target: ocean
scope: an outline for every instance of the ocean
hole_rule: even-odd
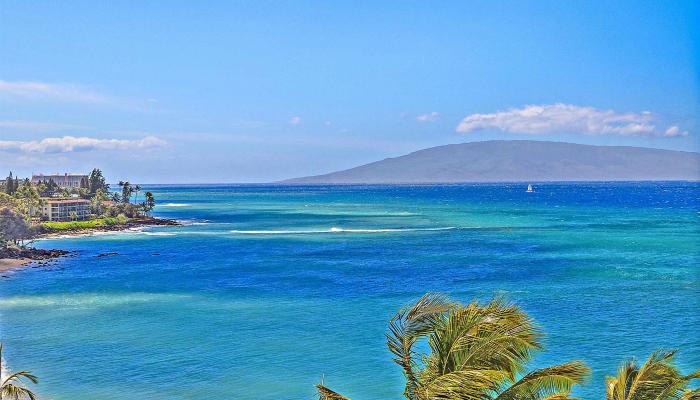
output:
[[[319,381],[355,400],[402,398],[403,380],[400,368],[391,361],[384,337],[388,320],[396,310],[430,291],[442,292],[461,302],[502,296],[523,307],[546,332],[545,347],[530,364],[534,368],[575,359],[585,360],[594,371],[590,381],[573,392],[584,399],[604,398],[604,377],[615,372],[621,361],[633,356],[643,360],[657,347],[679,348],[678,363],[686,373],[700,366],[700,184],[679,182],[534,184],[535,193],[526,193],[524,184],[406,185],[387,186],[141,185],[153,193],[158,203],[154,215],[180,220],[184,225],[37,241],[38,247],[68,249],[77,253],[49,268],[26,268],[0,278],[0,338],[5,346],[6,368],[31,370],[41,379],[35,390],[44,399],[313,399]]]

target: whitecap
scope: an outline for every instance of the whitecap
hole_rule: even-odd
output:
[[[356,229],[332,227],[328,229],[308,230],[230,230],[229,233],[243,235],[284,235],[307,234],[325,234],[330,233],[334,234],[339,233],[384,233],[407,232],[434,231],[442,231],[458,229],[457,227],[445,227],[423,228],[392,228],[370,229]]]
[[[168,232],[140,232],[143,234],[149,236],[176,236],[176,233]]]
[[[163,204],[159,204],[156,206],[163,207],[190,207],[191,205],[192,204],[184,203],[167,203]]]

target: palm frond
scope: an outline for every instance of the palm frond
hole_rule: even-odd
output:
[[[319,400],[350,400],[349,398],[345,397],[321,384],[317,384],[316,387],[318,391]]]
[[[693,390],[687,390],[683,393],[679,399],[680,400],[700,400],[700,389],[695,389]]]
[[[606,400],[626,400],[630,389],[638,371],[638,367],[634,361],[635,360],[629,360],[621,365],[618,369],[617,375],[613,377],[612,376],[606,377]]]
[[[455,306],[448,298],[440,294],[428,293],[423,296],[412,306],[401,309],[389,322],[389,331],[386,335],[388,348],[394,356],[393,361],[402,367],[406,380],[404,395],[409,399],[415,399],[414,393],[418,384],[416,375],[414,371],[415,365],[413,347],[417,340],[431,332],[436,324],[442,319],[444,313]]]
[[[30,390],[21,386],[18,386],[11,383],[7,383],[0,387],[0,398],[7,399],[17,400],[24,399],[36,400],[36,395]]]
[[[538,400],[544,398],[553,396],[566,398],[573,385],[583,383],[590,373],[590,369],[582,361],[573,361],[559,365],[545,368],[533,371],[524,376],[497,396],[495,400]]]
[[[431,400],[443,399],[478,400],[484,399],[484,394],[496,390],[502,381],[507,377],[507,373],[495,370],[464,370],[447,373],[440,376],[426,384],[419,387],[418,391],[420,399]]]
[[[30,390],[23,386],[23,378],[35,384],[38,383],[38,378],[28,371],[19,371],[8,376],[0,382],[0,399],[11,399],[15,400],[26,399],[35,400],[36,398],[35,394]],[[2,360],[3,344],[0,342],[0,360]]]
[[[542,400],[578,400],[578,399],[571,397],[570,397],[566,394],[555,394],[543,398]]]
[[[524,312],[517,307],[498,299],[484,306],[474,302],[464,307],[451,311],[446,321],[435,328],[429,337],[432,359],[424,375],[433,377],[465,369],[480,369],[507,371],[511,381],[521,371],[525,362],[530,359],[532,351],[539,349],[541,333]]]
[[[8,376],[0,385],[1,386],[14,381],[17,382],[21,382],[21,379],[24,378],[28,379],[30,381],[35,384],[38,383],[38,378],[34,375],[33,375],[28,371],[19,371]]]
[[[673,400],[697,397],[693,392],[687,390],[690,381],[700,377],[700,370],[687,375],[682,375],[679,370],[673,363],[676,350],[656,350],[640,368],[632,361],[628,361],[619,368],[617,376],[607,378],[607,400]]]
[[[652,386],[660,387],[662,384],[665,388],[672,381],[677,380],[667,375],[669,374],[668,368],[677,351],[675,350],[668,351],[662,350],[656,350],[649,358],[636,372],[634,378],[630,383],[630,387],[626,396],[630,399],[635,399],[638,390],[645,392],[649,390]],[[661,379],[659,374],[667,376]],[[671,375],[678,375],[677,370]],[[644,396],[649,395],[646,393],[640,393]],[[649,379],[655,377],[657,379]]]

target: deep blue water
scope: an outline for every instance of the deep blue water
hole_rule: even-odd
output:
[[[267,399],[311,399],[322,373],[328,385],[356,400],[401,397],[402,373],[391,360],[383,337],[388,320],[396,310],[428,291],[442,291],[461,301],[504,295],[528,311],[547,333],[546,349],[535,358],[533,368],[580,358],[595,370],[590,382],[575,392],[585,399],[603,398],[605,374],[613,374],[621,361],[632,356],[645,359],[657,347],[681,348],[677,361],[687,372],[700,366],[700,183],[649,183],[540,184],[529,195],[521,184],[416,186],[149,186],[159,203],[155,215],[182,220],[185,225],[85,237],[39,241],[40,246],[78,251],[52,268],[25,269],[0,280],[0,336],[6,347],[5,357],[9,369],[29,368],[42,379],[36,390],[48,399],[133,399],[181,399],[204,398]],[[117,251],[117,256],[97,258],[97,254]]]

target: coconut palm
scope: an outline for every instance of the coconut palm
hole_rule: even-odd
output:
[[[485,305],[473,302],[466,306],[453,302],[441,295],[428,293],[415,304],[399,311],[390,321],[387,335],[387,345],[394,356],[393,360],[402,368],[406,381],[404,396],[410,400],[438,400],[449,399],[482,400],[512,400],[567,399],[572,386],[584,381],[590,371],[583,362],[574,361],[525,373],[524,366],[534,352],[542,348],[540,341],[542,334],[525,312],[513,305],[500,299],[496,299]],[[320,400],[335,400],[343,397],[322,385],[318,385]],[[414,349],[414,344],[425,339],[430,350],[428,354],[418,354]]]
[[[137,203],[138,201],[138,194],[141,190],[141,189],[140,185],[135,185],[133,188],[133,192],[135,192],[135,197],[134,202]]]
[[[688,375],[683,375],[673,363],[676,351],[656,350],[642,366],[637,365],[633,359],[621,365],[616,376],[608,376],[606,380],[606,400],[640,400],[644,399],[665,400],[700,400],[700,389],[691,390],[687,389],[691,380],[700,378],[700,369]]]
[[[11,374],[5,378],[3,375],[0,368],[0,400],[18,400],[25,399],[36,400],[36,395],[24,386],[23,378],[35,384],[38,383],[38,379],[28,371],[21,371]],[[2,343],[0,343],[0,360],[2,360],[2,350],[3,348]]]
[[[322,383],[315,386],[318,390],[319,399],[322,400],[350,400],[350,399],[337,393],[330,389],[326,387]]]

